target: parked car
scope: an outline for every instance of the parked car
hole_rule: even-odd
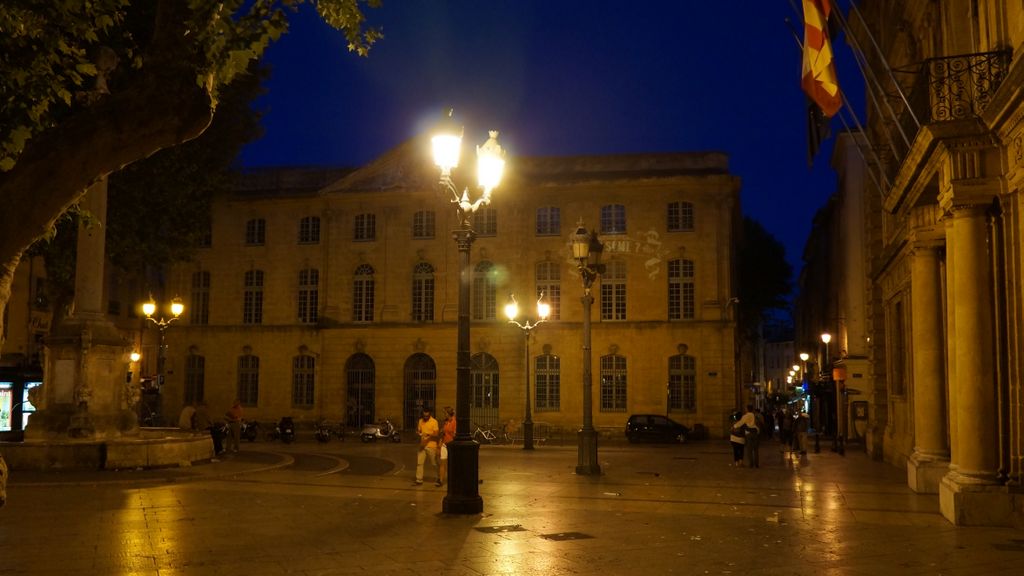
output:
[[[634,414],[629,417],[626,424],[625,434],[630,443],[645,442],[666,442],[685,443],[690,432],[689,428],[665,416],[656,414]]]

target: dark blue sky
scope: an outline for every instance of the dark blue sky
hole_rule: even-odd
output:
[[[307,6],[292,21],[291,31],[267,51],[273,74],[257,107],[264,111],[265,137],[245,148],[242,159],[244,166],[318,165],[360,166],[419,132],[447,107],[453,107],[466,130],[466,143],[482,143],[489,128],[500,129],[502,144],[511,155],[531,156],[719,150],[729,154],[731,171],[742,178],[742,208],[785,245],[789,261],[797,271],[813,215],[835,189],[835,176],[830,166],[831,139],[808,169],[806,100],[799,86],[801,55],[786,20],[803,35],[798,0],[699,1],[695,0],[628,2],[602,0],[384,0],[384,8],[367,11],[369,23],[383,27],[384,37],[364,59],[347,52],[342,34],[325,26]],[[855,102],[863,101],[863,87],[847,47],[837,41],[840,83]],[[840,120],[833,119],[833,132],[843,129]]]

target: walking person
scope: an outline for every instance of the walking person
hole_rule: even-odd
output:
[[[227,449],[237,454],[240,446],[241,424],[243,417],[243,411],[240,400],[236,398],[231,406],[228,410],[225,415],[228,425],[229,430],[228,441],[228,445]]]
[[[447,481],[448,463],[448,453],[447,444],[454,440],[456,432],[456,421],[454,409],[449,406],[444,408],[445,419],[442,425],[440,446],[439,451],[439,478],[436,485],[441,486]]]
[[[432,417],[430,409],[424,405],[422,410],[421,417],[417,424],[417,434],[420,440],[417,455],[416,477],[414,483],[417,487],[423,483],[425,462],[428,458],[437,471],[438,466],[437,455],[439,435],[440,431],[437,420]],[[440,485],[439,475],[436,484]]]

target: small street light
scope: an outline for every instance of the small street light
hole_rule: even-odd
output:
[[[827,368],[830,372],[831,368],[831,363],[829,351],[829,344],[831,340],[832,336],[827,332],[821,334],[820,338],[825,345],[826,354],[825,355],[824,361],[822,364],[822,368]]]
[[[456,207],[459,224],[453,235],[458,247],[459,294],[458,299],[456,404],[456,438],[448,444],[450,467],[448,490],[442,504],[442,512],[458,514],[480,514],[484,508],[479,492],[479,444],[472,438],[470,414],[472,383],[470,347],[470,249],[476,235],[471,226],[471,216],[477,209],[490,203],[491,193],[501,182],[505,163],[504,153],[497,141],[498,131],[491,131],[485,144],[477,147],[478,183],[483,193],[477,200],[471,202],[468,187],[460,195],[452,177],[452,170],[458,166],[461,152],[463,129],[453,123],[451,110],[431,140],[435,164],[440,168],[440,184],[451,197],[451,202]]]
[[[592,284],[604,270],[604,266],[599,262],[604,247],[595,234],[588,231],[580,220],[572,239],[573,258],[576,262],[583,283],[584,293],[581,300],[583,304],[583,378],[582,382],[583,400],[583,425],[578,434],[578,462],[576,473],[582,475],[601,475],[597,452],[597,435],[593,426],[592,407],[591,336],[591,309],[594,298],[591,292]]]
[[[180,316],[184,311],[184,305],[179,297],[173,298],[169,306],[170,317],[161,316],[157,318],[152,317],[157,311],[158,305],[150,294],[150,300],[142,305],[142,309],[147,319],[158,327],[159,331],[159,343],[157,363],[158,381],[158,385],[162,386],[164,382],[164,373],[166,357],[166,350],[165,331],[174,321],[178,320]]]
[[[514,294],[510,294],[509,300],[504,309],[510,323],[520,328],[525,333],[525,417],[523,423],[523,450],[534,450],[533,438],[534,426],[532,419],[530,388],[530,338],[532,330],[542,323],[548,320],[551,310],[550,305],[543,301],[543,291],[537,301],[537,320],[532,323],[528,320],[523,323],[518,322],[516,318],[519,312],[518,306]]]

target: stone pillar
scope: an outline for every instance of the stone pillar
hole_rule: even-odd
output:
[[[61,322],[46,340],[44,383],[37,393],[37,412],[30,417],[26,433],[26,440],[87,440],[119,437],[126,433],[137,432],[137,419],[126,402],[126,379],[130,345],[104,316],[103,307],[107,183],[104,179],[91,186],[81,203],[91,216],[91,224],[79,227],[75,287],[75,305],[71,316]]]
[[[943,342],[943,330],[939,247],[922,244],[914,247],[911,254],[911,339],[913,346],[914,450],[907,465],[908,485],[918,493],[938,493],[940,480],[948,472],[949,454],[947,443],[947,420]]]
[[[987,253],[987,225],[983,206],[953,206],[952,211],[953,222],[947,237],[947,249],[953,252],[955,265],[948,270],[948,279],[956,299],[948,304],[954,316],[956,335],[950,348],[955,358],[955,371],[950,378],[950,394],[957,411],[950,471],[942,479],[939,490],[941,511],[948,520],[957,525],[995,525],[1006,524],[1012,509],[1009,499],[997,481],[998,457],[998,425],[993,353],[993,332],[990,258]]]

